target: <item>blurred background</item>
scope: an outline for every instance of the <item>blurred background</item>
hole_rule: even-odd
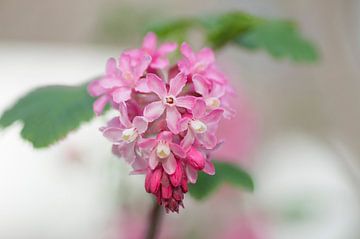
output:
[[[304,35],[317,45],[321,58],[316,64],[294,64],[286,60],[276,61],[263,52],[250,52],[229,46],[217,54],[220,64],[231,78],[239,93],[237,101],[237,117],[223,126],[219,132],[227,142],[217,156],[237,163],[251,171],[256,183],[254,194],[243,193],[226,186],[206,201],[198,202],[187,196],[184,210],[178,215],[166,215],[163,220],[160,238],[295,239],[359,239],[360,235],[360,88],[360,0],[267,0],[224,0],[220,2],[213,0],[184,1],[98,0],[57,1],[51,0],[0,0],[0,55],[1,95],[0,108],[1,113],[18,98],[34,87],[50,84],[77,84],[103,73],[106,60],[111,56],[118,56],[123,49],[140,45],[145,23],[161,19],[219,13],[234,10],[243,10],[260,16],[293,19],[298,23]],[[151,197],[143,191],[143,176],[128,176],[128,168],[125,163],[111,155],[110,145],[97,130],[111,116],[107,115],[83,126],[60,143],[45,150],[34,150],[29,143],[19,138],[20,124],[0,132],[0,238],[40,238],[51,239],[74,238],[101,239],[142,238],[146,226]]]

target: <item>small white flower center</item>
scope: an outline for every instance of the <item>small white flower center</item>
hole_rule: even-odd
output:
[[[125,129],[122,134],[122,140],[129,143],[134,141],[137,138],[138,134],[135,128],[128,128],[130,129]]]
[[[170,153],[171,153],[168,144],[164,143],[160,143],[157,145],[156,152],[157,156],[162,159],[169,157]]]
[[[206,100],[206,105],[211,108],[218,108],[220,105],[221,104],[219,99],[215,97],[211,97],[207,99]]]
[[[194,120],[190,122],[190,125],[193,130],[197,133],[202,133],[206,132],[207,128],[206,123],[205,125],[202,121],[198,120]]]
[[[176,101],[175,97],[170,95],[171,96],[166,96],[164,99],[164,103],[170,106],[171,106],[175,105],[175,101]]]

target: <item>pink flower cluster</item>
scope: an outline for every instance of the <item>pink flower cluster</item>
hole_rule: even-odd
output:
[[[94,104],[94,112],[99,115],[107,104],[119,111],[119,115],[108,122],[107,126],[101,128],[102,134],[113,143],[113,154],[125,159],[134,169],[132,173],[141,174],[146,174],[145,185],[146,191],[155,195],[159,203],[165,207],[167,211],[178,212],[185,194],[188,190],[188,183],[196,183],[198,170],[211,175],[215,174],[215,170],[210,158],[210,153],[220,145],[216,136],[218,125],[222,117],[230,118],[233,112],[228,103],[228,98],[233,91],[224,75],[217,68],[213,51],[209,48],[205,48],[196,53],[184,42],[179,49],[183,57],[171,67],[168,55],[177,49],[176,43],[164,43],[157,48],[157,39],[155,33],[148,33],[145,37],[141,48],[124,51],[118,59],[110,58],[107,63],[106,72],[102,78],[91,83],[88,88],[91,95],[97,98]]]

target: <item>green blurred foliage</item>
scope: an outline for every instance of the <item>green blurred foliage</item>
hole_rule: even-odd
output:
[[[190,185],[189,191],[191,196],[199,200],[204,199],[213,193],[221,184],[226,183],[239,188],[244,189],[251,192],[254,190],[254,183],[252,177],[245,170],[238,166],[230,163],[220,162],[214,162],[215,168],[216,168],[216,172],[215,176],[211,176],[201,172],[199,173],[197,183]]]
[[[285,20],[275,20],[265,19],[242,12],[231,12],[216,16],[209,16],[194,18],[185,18],[173,20],[168,20],[149,25],[145,30],[154,32],[163,40],[175,40],[180,43],[188,38],[190,30],[196,29],[204,34],[205,44],[209,45],[215,49],[220,49],[229,44],[252,50],[257,49],[261,49],[266,51],[272,56],[277,59],[282,58],[287,58],[297,62],[315,62],[318,58],[318,54],[315,46],[301,35],[297,26],[292,22]]]

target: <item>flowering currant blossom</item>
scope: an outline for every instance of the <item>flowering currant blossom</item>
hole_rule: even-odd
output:
[[[152,60],[150,66],[150,68],[157,69],[162,69],[166,68],[169,64],[169,61],[166,55],[175,51],[177,47],[177,43],[165,43],[161,45],[160,45],[158,49],[156,49],[157,45],[157,38],[155,34],[151,32],[144,37],[144,39],[141,50],[145,52],[151,56]]]
[[[195,97],[187,95],[177,97],[182,90],[186,83],[187,79],[184,74],[180,73],[174,78],[170,80],[169,86],[169,90],[167,90],[166,85],[159,77],[154,74],[147,74],[147,81],[149,90],[154,92],[160,99],[160,100],[151,103],[145,107],[144,112],[144,116],[151,122],[157,119],[166,111],[166,118],[167,126],[174,134],[178,133],[178,129],[177,124],[181,117],[178,107],[182,107],[191,110]]]
[[[134,169],[133,174],[145,174],[145,190],[155,196],[158,203],[164,206],[167,212],[178,212],[183,203],[184,196],[188,189],[188,183],[196,183],[198,171],[202,171],[210,175],[215,175],[215,169],[211,159],[212,152],[223,144],[217,138],[216,133],[219,123],[223,117],[230,117],[232,112],[228,105],[228,97],[233,91],[226,78],[216,65],[214,54],[210,48],[205,48],[196,53],[184,42],[180,49],[183,56],[174,66],[169,65],[167,54],[176,49],[176,44],[170,43],[164,43],[156,50],[157,40],[154,33],[147,33],[141,48],[126,50],[117,61],[113,57],[108,60],[105,75],[101,78],[90,83],[88,89],[90,94],[97,98],[94,104],[94,110],[96,114],[100,114],[106,104],[110,104],[118,113],[116,117],[110,120],[106,126],[101,128],[102,134],[112,142],[114,154],[126,160]]]

